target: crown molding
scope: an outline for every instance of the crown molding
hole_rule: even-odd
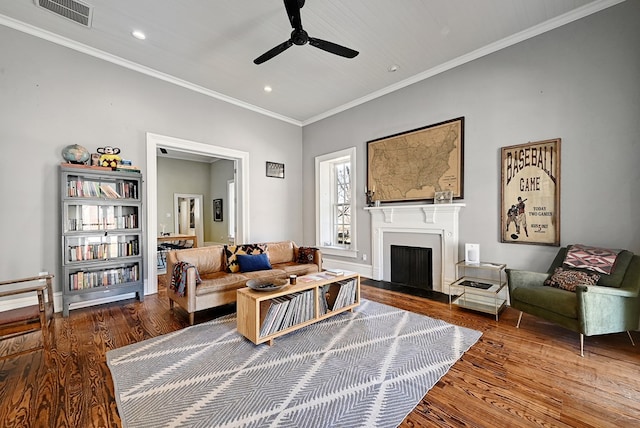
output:
[[[12,18],[0,14],[0,24],[68,48],[161,80],[260,114],[301,127],[311,124],[411,85],[526,40],[626,1],[627,0],[597,0],[576,9],[466,54],[401,81],[305,120],[301,121],[267,110],[159,71],[91,47]]]

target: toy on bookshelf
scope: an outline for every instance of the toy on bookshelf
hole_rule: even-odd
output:
[[[97,148],[97,152],[101,155],[99,161],[101,166],[115,168],[119,165],[122,159],[118,154],[120,153],[120,149],[116,147],[107,146],[103,147]]]

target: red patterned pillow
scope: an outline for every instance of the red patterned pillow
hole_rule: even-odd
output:
[[[562,289],[569,291],[575,292],[576,287],[579,285],[595,285],[601,276],[599,274],[575,270],[565,269],[561,267],[557,267],[551,277],[544,282],[544,285]]]
[[[304,264],[309,264],[314,262],[315,252],[319,249],[312,247],[299,247],[298,250],[298,256],[297,263]]]
[[[615,250],[595,247],[579,244],[575,244],[568,249],[563,265],[572,268],[580,268],[602,273],[600,274],[610,275],[615,265],[617,257],[621,250]]]

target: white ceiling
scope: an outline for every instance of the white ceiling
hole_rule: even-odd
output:
[[[93,22],[90,29],[38,7],[33,0],[0,0],[0,23],[178,84],[261,112],[295,124],[304,125],[562,25],[616,4],[621,0],[308,0],[302,11],[302,25],[310,36],[347,46],[360,52],[355,59],[344,59],[308,45],[295,46],[262,65],[253,65],[253,59],[289,38],[291,29],[282,0],[81,0],[93,7]],[[145,31],[147,38],[141,42],[130,35],[134,29]],[[393,63],[400,68],[393,73],[387,71]],[[263,91],[265,84],[274,88],[270,94]]]

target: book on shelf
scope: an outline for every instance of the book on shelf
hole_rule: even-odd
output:
[[[260,330],[260,336],[266,336],[276,331],[282,321],[282,317],[285,312],[290,300],[287,295],[282,297],[278,297],[272,300]]]
[[[139,166],[125,165],[120,164],[114,169],[117,171],[132,172],[136,173],[140,173],[141,171],[140,167]]]
[[[121,198],[120,194],[119,194],[108,184],[102,183],[101,185],[100,183],[100,188],[103,194],[108,198],[112,199],[116,199]]]
[[[319,315],[324,315],[329,311],[327,299],[327,294],[329,286],[328,284],[319,288],[318,298],[319,302]]]
[[[356,295],[356,279],[350,279],[352,280],[339,281],[340,289],[333,305],[333,310],[337,310],[355,303]]]
[[[70,290],[81,290],[99,287],[105,287],[125,283],[134,282],[139,280],[139,273],[138,264],[130,266],[99,271],[80,271],[70,274],[69,286]]]
[[[313,290],[307,290],[273,298],[261,326],[259,335],[262,337],[268,336],[314,318],[315,308]]]

